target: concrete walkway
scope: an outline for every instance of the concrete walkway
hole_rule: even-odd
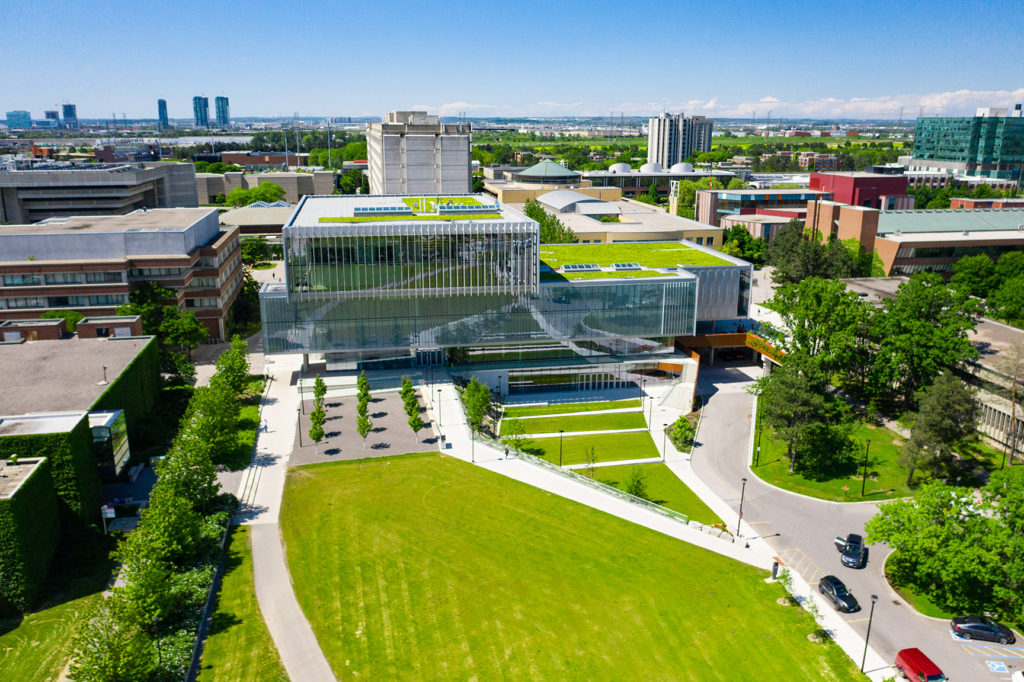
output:
[[[435,384],[434,400],[429,409],[433,411],[440,407],[441,416],[439,420],[441,430],[450,446],[444,454],[468,461],[473,461],[483,468],[624,519],[664,534],[767,571],[771,567],[772,555],[763,548],[751,547],[710,536],[677,520],[650,509],[598,490],[572,478],[513,457],[505,459],[503,451],[485,441],[471,441],[470,432],[457,402],[458,396],[452,383]],[[436,402],[440,388],[440,404]]]
[[[526,433],[526,437],[533,439],[548,438],[557,438],[561,435],[563,437],[600,435],[622,433],[637,433],[649,431],[647,428],[630,428],[626,429],[594,430],[573,432],[567,431],[561,433],[557,432],[541,433]]]
[[[268,429],[258,433],[253,461],[247,469],[237,492],[241,505],[235,521],[252,526],[252,546],[255,592],[265,622],[286,670],[292,680],[306,682],[330,682],[336,679],[296,598],[287,565],[278,523],[289,458],[295,441],[296,431],[296,411],[299,405],[298,392],[292,382],[301,367],[301,356],[280,356],[266,359],[266,371],[272,378],[261,405],[261,416]]]

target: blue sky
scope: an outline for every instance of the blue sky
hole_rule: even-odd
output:
[[[76,102],[80,117],[156,117],[156,98],[167,98],[172,119],[190,117],[192,95],[229,95],[233,116],[319,115],[360,116],[416,107],[436,113],[478,116],[655,114],[664,109],[720,117],[780,116],[799,117],[894,118],[902,105],[906,116],[966,113],[977,107],[1024,102],[1024,1],[784,2],[430,2],[165,2],[3,0],[0,15],[0,110],[29,109],[35,118],[62,101]]]

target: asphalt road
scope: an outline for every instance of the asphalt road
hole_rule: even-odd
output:
[[[727,366],[701,369],[698,391],[705,397],[706,404],[692,461],[695,472],[734,509],[739,508],[742,478],[747,477],[743,506],[743,518],[768,541],[780,559],[814,586],[822,575],[832,574],[843,580],[864,608],[859,612],[842,616],[863,636],[867,628],[871,594],[878,595],[869,644],[887,660],[894,661],[898,650],[910,647],[921,648],[953,681],[1009,680],[1012,671],[1024,668],[1024,640],[1006,648],[996,644],[958,641],[950,635],[948,621],[921,617],[888,586],[882,570],[888,547],[870,547],[867,565],[863,570],[842,567],[833,539],[854,532],[863,534],[865,523],[876,513],[876,503],[831,503],[789,493],[762,482],[749,471],[751,425],[754,397],[745,391],[758,368]],[[997,670],[1002,666],[1006,671],[992,671],[987,662],[992,662]]]

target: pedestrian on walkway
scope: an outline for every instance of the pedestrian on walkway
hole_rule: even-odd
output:
[[[507,458],[509,453],[509,447],[506,445],[504,448],[504,458]]]

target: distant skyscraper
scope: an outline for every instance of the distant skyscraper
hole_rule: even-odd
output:
[[[166,130],[170,128],[167,107],[167,103],[165,99],[158,99],[158,128],[161,130]]]
[[[22,110],[6,111],[6,122],[9,129],[16,129],[14,128],[24,129],[31,128],[31,116],[30,112]]]
[[[209,102],[207,97],[201,96],[194,96],[193,101],[194,122],[196,128],[209,128]]]
[[[230,126],[229,103],[228,97],[224,96],[219,96],[215,98],[215,108],[216,122],[219,127],[226,128]]]
[[[658,163],[666,170],[675,164],[682,162],[697,152],[710,151],[713,123],[702,116],[686,117],[681,113],[676,115],[664,113],[659,117],[649,119],[648,162]]]
[[[44,112],[44,123],[46,127],[59,128],[60,124],[59,112],[56,110],[48,110]]]
[[[63,127],[75,129],[78,128],[77,109],[75,104],[63,104],[62,107]]]

